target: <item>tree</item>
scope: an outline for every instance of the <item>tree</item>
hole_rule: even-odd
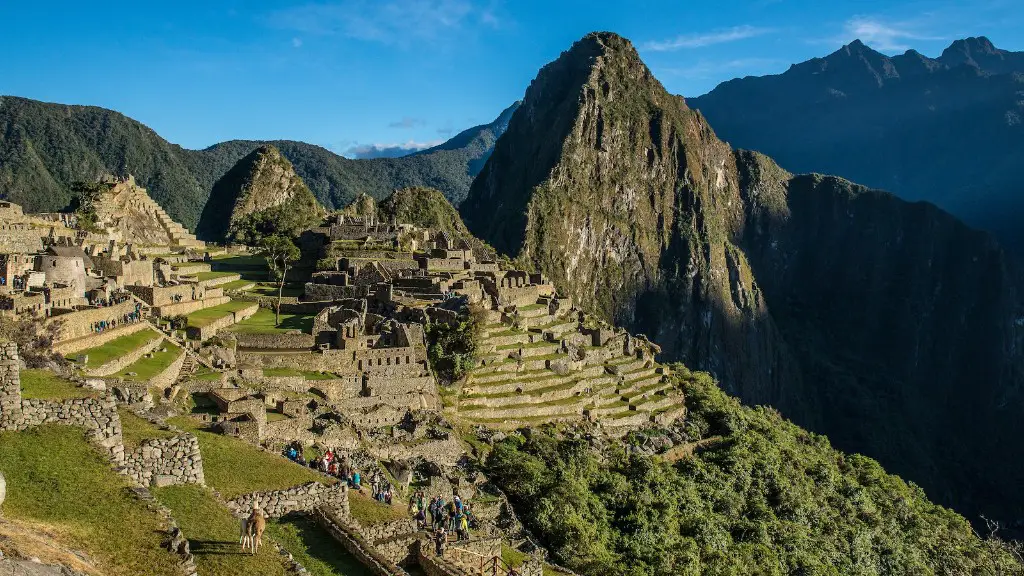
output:
[[[274,234],[261,239],[259,243],[261,254],[266,260],[268,267],[278,283],[278,294],[275,309],[275,325],[280,325],[280,308],[286,274],[291,264],[300,258],[301,254],[299,249],[291,239],[285,236]]]

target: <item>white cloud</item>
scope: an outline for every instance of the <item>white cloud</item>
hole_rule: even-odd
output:
[[[410,140],[404,143],[393,143],[357,144],[351,146],[343,152],[344,156],[354,159],[389,158],[401,157],[415,152],[441,144],[444,140],[439,140],[420,142]]]
[[[857,39],[877,50],[890,52],[907,50],[911,47],[908,41],[919,41],[944,40],[944,38],[924,31],[919,23],[911,21],[898,21],[888,22],[876,17],[856,16],[845,22],[843,36],[840,40],[844,43]]]
[[[271,23],[275,26],[308,34],[323,35],[340,35],[353,38],[390,44],[404,44],[416,41],[436,39],[444,35],[474,24],[493,28],[499,26],[499,20],[492,8],[477,8],[468,0],[336,0],[327,2],[317,2],[281,10],[271,14]]]
[[[680,35],[668,40],[658,41],[649,41],[642,45],[643,49],[651,51],[673,51],[683,49],[698,48],[737,41],[754,37],[769,33],[772,29],[745,25],[708,32]]]

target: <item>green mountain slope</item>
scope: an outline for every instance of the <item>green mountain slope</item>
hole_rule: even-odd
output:
[[[930,502],[921,489],[889,474],[870,458],[835,451],[827,439],[787,422],[771,409],[744,407],[720,391],[706,374],[689,375],[677,367],[675,371],[687,398],[688,414],[683,429],[636,435],[626,441],[638,450],[626,451],[621,443],[598,444],[576,434],[534,429],[524,436],[514,435],[496,444],[485,466],[491,480],[504,489],[527,527],[551,550],[557,562],[587,576],[635,574],[662,576],[721,574],[791,575],[796,574],[1021,574],[1022,567],[1009,550],[996,541],[979,540],[964,517]],[[661,456],[645,455],[645,448],[672,435],[679,444]]]
[[[828,435],[839,449],[875,457],[888,469],[923,486],[932,498],[974,517],[980,512],[1006,521],[1024,515],[1024,499],[1015,487],[1024,479],[1024,426],[1017,416],[1024,377],[1023,274],[990,239],[930,205],[908,203],[836,178],[791,175],[763,155],[733,150],[717,138],[703,116],[663,89],[628,41],[611,33],[590,34],[541,70],[460,209],[471,231],[529,267],[541,270],[580,305],[659,342],[666,357],[714,374],[730,392],[750,403],[774,405],[796,423]]]
[[[167,142],[146,126],[116,112],[96,107],[60,105],[7,96],[0,98],[0,196],[21,204],[31,211],[56,211],[66,206],[71,196],[69,189],[74,180],[91,180],[105,173],[130,173],[175,220],[194,230],[214,183],[240,160],[267,142],[253,141],[227,141],[203,150],[188,150]],[[351,160],[314,145],[291,141],[270,141],[292,165],[323,205],[332,209],[347,205],[362,191],[382,200],[395,189],[410,186],[427,186],[439,189],[456,205],[466,196],[471,182],[507,122],[508,109],[494,122],[467,130],[443,145],[407,157]]]

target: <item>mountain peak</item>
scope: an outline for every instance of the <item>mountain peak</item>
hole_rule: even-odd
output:
[[[272,144],[263,144],[241,159],[215,184],[197,225],[197,234],[206,239],[223,240],[232,232],[233,228],[247,216],[284,205],[294,203],[297,211],[319,213],[324,211],[301,178],[297,175],[291,162]]]

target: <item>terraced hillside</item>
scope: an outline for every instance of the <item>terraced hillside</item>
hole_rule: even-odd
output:
[[[457,402],[458,415],[467,422],[512,429],[527,424],[591,419],[610,432],[623,431],[654,421],[665,422],[681,416],[684,411],[682,395],[667,381],[668,368],[653,361],[656,346],[623,332],[600,326],[575,310],[559,310],[555,299],[542,298],[535,304],[488,312],[478,344],[478,364],[464,379]]]

